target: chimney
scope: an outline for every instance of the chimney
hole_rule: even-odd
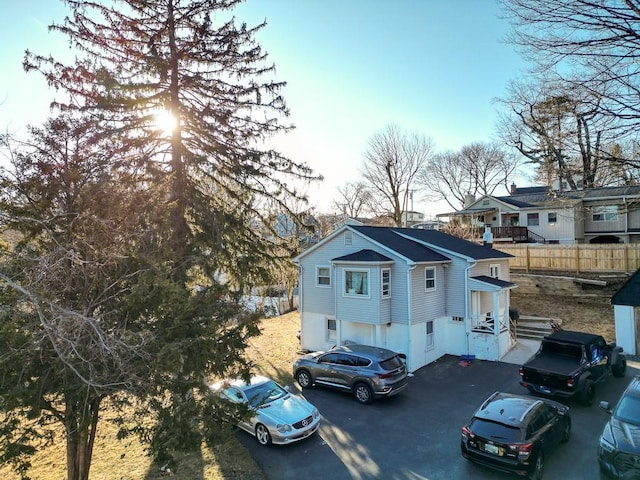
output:
[[[516,184],[513,182],[510,187],[510,195],[515,195],[517,188]]]
[[[466,208],[468,207],[475,202],[475,195],[471,194],[466,194],[464,198],[464,208]]]

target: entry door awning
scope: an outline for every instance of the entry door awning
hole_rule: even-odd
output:
[[[515,288],[517,285],[513,283],[487,276],[481,275],[483,276],[474,276],[469,279],[469,286],[471,290],[493,292],[502,290]]]

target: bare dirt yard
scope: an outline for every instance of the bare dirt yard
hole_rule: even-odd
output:
[[[533,274],[529,276],[534,278],[533,282],[525,281],[527,275],[512,274],[512,282],[519,285],[511,292],[511,308],[517,310],[520,316],[532,316],[558,319],[562,320],[562,329],[582,331],[601,335],[608,341],[615,341],[614,312],[611,297],[628,278],[623,275],[579,275],[563,273],[549,274]],[[581,280],[601,282],[607,285],[597,285],[586,283],[581,283]]]

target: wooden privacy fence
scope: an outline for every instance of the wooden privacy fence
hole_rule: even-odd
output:
[[[581,244],[569,245],[529,244],[503,244],[495,243],[494,248],[514,256],[510,261],[510,269],[515,270],[536,271],[570,271],[578,273],[583,272],[634,272],[640,268],[640,244]]]

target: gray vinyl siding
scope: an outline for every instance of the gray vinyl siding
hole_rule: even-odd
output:
[[[614,201],[604,202],[590,203],[585,206],[585,232],[593,233],[598,232],[604,233],[613,232],[624,232],[626,229],[626,222],[625,207],[621,204],[619,204]],[[594,208],[608,206],[614,206],[618,208],[617,216],[617,220],[613,221],[594,221],[593,218]]]
[[[520,211],[520,225],[525,226],[532,232],[542,237],[547,241],[554,241],[562,244],[573,243],[577,235],[576,212],[574,208],[549,207],[538,209],[528,209]],[[528,219],[527,214],[537,213],[539,217],[539,225],[528,225]],[[549,223],[548,218],[548,213],[556,213],[556,223]]]
[[[411,309],[411,324],[421,323],[441,317],[445,314],[445,297],[446,287],[442,265],[426,264],[419,264],[411,273],[411,294],[412,298]],[[435,268],[435,282],[436,286],[435,290],[425,291],[425,268]]]
[[[446,315],[451,317],[456,316],[465,318],[465,292],[466,284],[465,279],[466,269],[468,265],[465,260],[453,257],[453,261],[443,273],[446,278],[446,288],[445,295]]]
[[[406,277],[407,265],[405,260],[380,247],[353,231],[351,245],[345,245],[343,233],[338,235],[318,248],[300,258],[302,296],[301,311],[335,315],[338,320],[349,320],[368,323],[388,323],[389,321],[406,323],[407,313]],[[394,260],[394,263],[383,265],[352,264],[353,268],[364,268],[369,270],[370,281],[369,285],[370,293],[369,298],[344,297],[343,292],[343,268],[349,264],[340,263],[331,268],[331,288],[316,287],[316,266],[331,265],[331,259],[340,257],[357,252],[363,249],[369,249],[377,251]],[[390,268],[391,280],[391,298],[381,299],[381,287],[380,272],[382,268]]]
[[[628,228],[637,230],[640,229],[640,207],[636,204],[637,205],[629,205],[628,218]]]
[[[489,260],[479,261],[476,266],[471,269],[470,277],[485,275],[483,276],[490,276],[490,269],[491,265],[500,265],[500,280],[510,281],[510,274],[509,263],[508,258],[504,260]]]

